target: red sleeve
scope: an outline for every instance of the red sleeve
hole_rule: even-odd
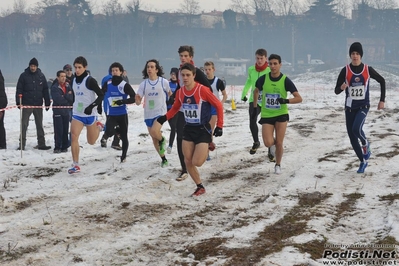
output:
[[[209,102],[212,106],[216,108],[217,114],[217,127],[223,128],[223,115],[224,117],[223,105],[217,97],[209,90],[208,91],[204,85],[202,90],[201,88],[201,97],[205,100]]]
[[[182,88],[177,91],[176,90],[176,95],[175,100],[173,104],[171,109],[166,113],[166,116],[167,120],[173,118],[180,109],[182,105],[182,101],[181,97],[183,89]]]

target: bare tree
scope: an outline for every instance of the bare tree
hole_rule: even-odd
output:
[[[200,13],[200,10],[199,1],[195,0],[183,0],[181,6],[181,7],[179,10],[179,12],[186,14],[193,15]]]
[[[306,11],[307,8],[311,5],[314,0],[296,1],[298,0],[231,0],[231,9],[238,13],[245,14],[256,14],[257,12],[272,11],[276,14],[279,15],[300,14]]]
[[[133,0],[131,1],[127,4],[126,5],[127,9],[128,7],[129,12],[133,14],[136,13],[140,10],[141,6],[141,1],[139,0]]]
[[[196,0],[183,0],[182,3],[181,7],[178,11],[184,14],[185,14],[186,26],[188,27],[192,27],[194,23],[193,24],[194,17],[195,15],[200,13],[200,9],[199,2]]]
[[[275,14],[284,16],[296,14],[300,14],[306,11],[306,4],[304,4],[300,1],[294,0],[279,0],[279,4],[273,5],[272,9]]]
[[[110,52],[114,52],[114,53],[119,50],[119,43],[120,45],[119,39],[123,37],[119,35],[121,33],[118,29],[122,28],[122,21],[120,16],[123,12],[123,10],[121,4],[117,1],[119,0],[108,0],[104,5],[103,7],[103,11],[105,14],[107,18],[107,25],[103,27],[106,32],[108,29],[108,34],[109,38],[105,41],[109,42],[110,46]]]
[[[336,0],[333,2],[336,6],[336,10],[337,14],[341,15],[345,17],[350,18],[351,16],[351,9],[352,5],[350,1],[344,0]]]
[[[13,12],[18,13],[26,13],[27,5],[27,4],[26,0],[14,0],[13,8]]]
[[[377,9],[383,10],[388,9],[395,9],[397,6],[397,4],[395,0],[384,0],[372,1],[369,0],[370,3],[371,1],[370,5],[371,6]]]
[[[397,4],[395,0],[353,0],[352,3],[353,1],[352,5],[353,9],[356,9],[359,4],[365,4],[376,9],[382,10],[387,9],[393,9],[397,8]]]
[[[33,9],[35,13],[39,14],[43,13],[44,10],[48,7],[49,7],[60,4],[65,4],[65,0],[64,1],[60,0],[42,0],[42,1],[37,3],[37,4]]]
[[[145,23],[140,20],[139,12],[142,8],[142,2],[139,0],[131,0],[126,6],[128,10],[128,25],[126,26],[127,40],[129,48],[128,50],[129,56],[133,56],[137,58],[142,58],[144,54],[144,27]]]
[[[109,1],[105,3],[103,7],[103,11],[106,15],[110,16],[123,13],[123,9],[121,5],[118,1],[119,0],[109,0]]]
[[[12,14],[12,10],[11,8],[7,8],[5,9],[1,9],[0,12],[0,17],[5,17],[11,14]]]
[[[247,2],[248,1],[238,0],[231,0],[231,6],[232,10],[238,13],[247,14],[253,13],[253,9],[252,11],[250,7]]]
[[[256,12],[263,11],[272,11],[272,8],[273,6],[277,6],[277,3],[275,4],[274,0],[251,0],[250,3],[250,4]],[[279,0],[278,3],[281,3]]]

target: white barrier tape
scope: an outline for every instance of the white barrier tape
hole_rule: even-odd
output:
[[[70,109],[74,107],[72,106],[30,106],[24,105],[19,107],[26,108],[42,108],[57,109],[62,108],[60,109],[65,109],[69,108]],[[4,108],[0,109],[0,112],[3,111],[17,108],[20,106],[16,105],[13,105],[15,106],[11,106]],[[125,104],[128,105],[134,105],[132,104]]]
[[[48,109],[52,108],[54,109],[54,108],[58,109],[56,108],[67,108],[71,109],[73,107],[71,106],[30,106],[22,105],[24,106],[13,105],[15,106],[11,106],[4,108],[0,109],[0,111],[6,111],[4,110],[14,109],[19,107],[24,108],[50,108]]]

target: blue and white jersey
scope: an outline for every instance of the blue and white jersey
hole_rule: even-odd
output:
[[[215,77],[213,83],[211,85],[212,90],[215,96],[220,100],[219,91],[217,88],[218,77]]]
[[[107,103],[109,108],[107,108],[107,112],[106,114],[110,116],[116,116],[123,115],[127,114],[127,108],[126,104],[118,105],[115,104],[115,101],[119,100],[123,100],[127,99],[128,94],[125,94],[124,89],[126,83],[127,82],[123,81],[118,85],[117,86],[112,84],[112,80],[107,81],[107,91],[105,94],[105,100]]]
[[[83,82],[78,84],[76,81],[76,77],[73,81],[73,89],[75,96],[75,100],[73,106],[73,115],[76,115],[82,117],[86,117],[97,116],[97,108],[93,108],[92,114],[87,116],[84,112],[85,108],[87,107],[95,101],[97,97],[96,93],[92,90],[88,89],[86,85],[89,75],[88,75],[81,81]]]
[[[137,93],[140,97],[144,97],[144,119],[150,119],[155,118],[161,115],[163,115],[167,112],[166,99],[166,95],[170,92],[169,81],[163,77],[159,77],[155,80],[145,79],[139,86]]]

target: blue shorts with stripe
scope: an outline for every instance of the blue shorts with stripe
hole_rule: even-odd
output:
[[[74,115],[73,114],[72,119],[79,121],[85,125],[83,126],[90,126],[94,124],[97,121],[97,117],[96,116],[82,117],[80,116]]]

